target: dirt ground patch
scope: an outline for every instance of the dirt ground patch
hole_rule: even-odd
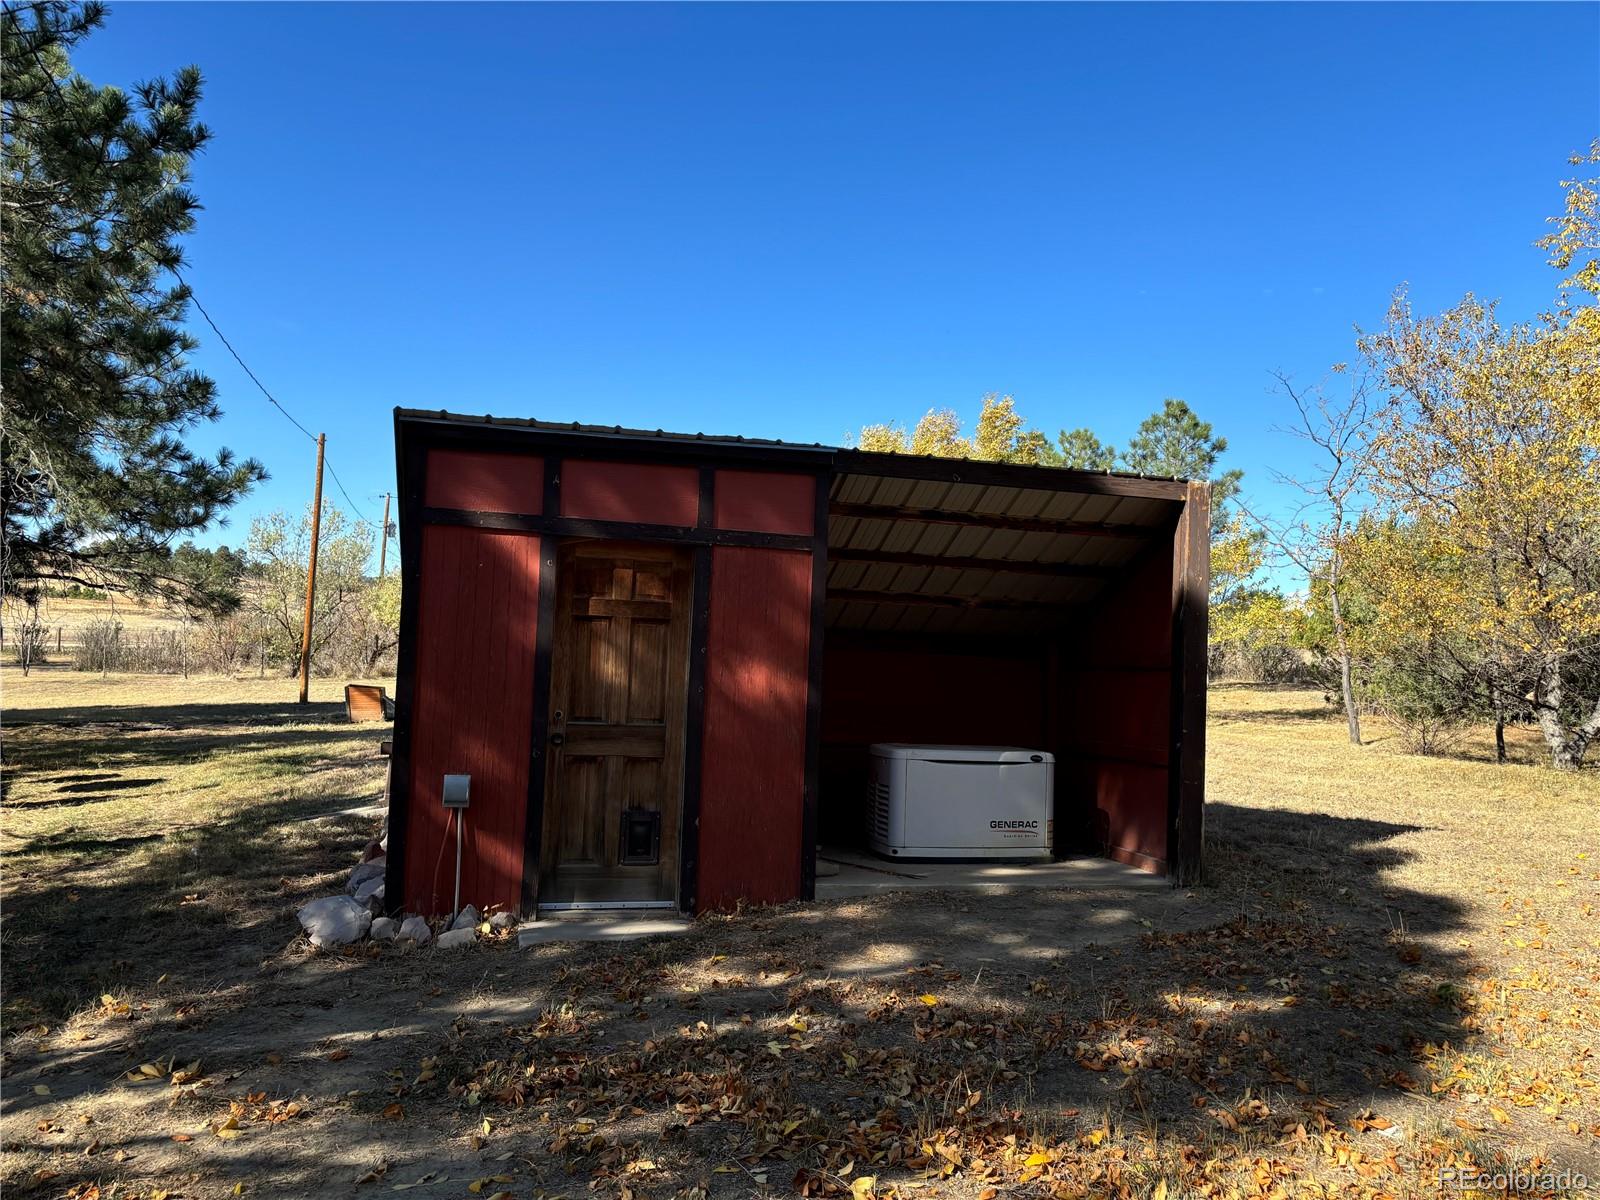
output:
[[[418,1197],[861,1195],[942,1196],[1436,1196],[1441,1167],[1573,1168],[1600,1180],[1600,1098],[1595,1087],[1600,978],[1600,772],[1562,776],[1539,767],[1402,757],[1385,744],[1351,749],[1314,693],[1235,688],[1212,692],[1207,884],[1154,892],[913,893],[703,918],[689,935],[623,946],[556,945],[520,952],[510,937],[455,952],[365,946],[344,955],[315,952],[298,935],[294,907],[337,886],[373,825],[325,815],[377,798],[376,726],[346,726],[328,706],[307,711],[223,680],[152,699],[35,691],[7,675],[4,1108],[5,1188],[43,1196],[372,1196],[397,1190]]]

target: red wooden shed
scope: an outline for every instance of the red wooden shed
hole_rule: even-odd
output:
[[[451,908],[457,819],[462,822],[462,902],[520,910],[587,904],[671,904],[689,911],[812,897],[818,838],[849,843],[864,828],[866,749],[875,742],[998,744],[1044,748],[1055,754],[1054,853],[1100,854],[1187,882],[1201,869],[1209,518],[1206,486],[1182,481],[716,437],[396,410],[403,590],[390,806],[387,894],[393,909],[436,914]],[[442,805],[443,778],[470,775],[470,806],[461,817]]]

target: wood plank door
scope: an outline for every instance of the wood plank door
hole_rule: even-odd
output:
[[[678,896],[692,571],[686,550],[586,541],[563,547],[558,564],[556,617],[553,632],[548,765],[539,893],[540,904],[673,902]]]

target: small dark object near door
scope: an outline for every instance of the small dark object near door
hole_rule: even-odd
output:
[[[656,864],[659,860],[661,825],[661,813],[651,810],[631,808],[624,812],[622,826],[622,844],[619,851],[619,863],[627,865],[645,865]]]

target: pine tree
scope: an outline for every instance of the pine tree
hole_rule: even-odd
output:
[[[230,592],[174,561],[173,544],[208,525],[266,475],[260,465],[222,451],[211,460],[184,447],[181,434],[220,415],[213,381],[185,364],[198,342],[182,328],[191,294],[177,274],[184,262],[179,239],[193,228],[199,203],[187,186],[190,163],[211,135],[196,117],[203,81],[195,67],[124,90],[93,85],[71,70],[67,53],[104,20],[103,5],[38,2],[5,7],[0,19],[5,193],[3,212],[3,360],[0,365],[5,407],[0,483],[3,487],[4,582],[7,592],[29,595],[48,582],[75,583],[226,607]]]
[[[1114,446],[1104,443],[1088,428],[1082,427],[1070,431],[1061,430],[1058,435],[1060,465],[1070,468],[1095,471],[1110,471],[1116,467],[1117,452]]]
[[[1168,398],[1160,410],[1145,419],[1122,452],[1123,463],[1127,470],[1149,475],[1163,475],[1211,481],[1214,507],[1219,507],[1237,491],[1243,471],[1232,470],[1213,477],[1218,458],[1228,449],[1226,439],[1214,436],[1211,423],[1203,421],[1183,400]]]
[[[1232,518],[1226,503],[1238,493],[1243,472],[1237,469],[1215,474],[1218,459],[1227,449],[1227,440],[1214,435],[1211,423],[1203,421],[1183,400],[1168,398],[1161,409],[1144,420],[1121,453],[1123,468],[1137,473],[1211,481],[1213,539],[1220,537]]]

